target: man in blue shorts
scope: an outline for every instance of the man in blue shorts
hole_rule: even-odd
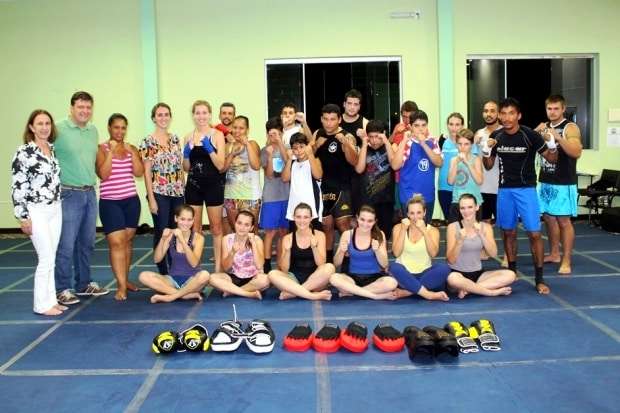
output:
[[[493,132],[485,145],[481,147],[484,165],[487,170],[492,168],[496,157],[499,158],[500,175],[497,202],[497,222],[503,233],[504,248],[507,256],[509,268],[516,272],[517,238],[516,226],[519,216],[527,232],[532,252],[535,269],[535,283],[537,291],[541,294],[548,294],[550,290],[543,280],[543,257],[544,251],[540,228],[540,212],[536,187],[535,158],[537,153],[541,155],[550,163],[556,163],[558,156],[556,144],[553,140],[546,141],[538,132],[519,124],[521,113],[519,102],[513,98],[506,98],[499,103],[499,115],[503,128]]]
[[[546,99],[545,103],[548,122],[541,123],[535,130],[544,136],[550,134],[551,139],[556,142],[558,151],[558,161],[554,164],[542,159],[539,177],[539,186],[538,191],[541,211],[546,225],[550,246],[550,254],[544,258],[544,262],[560,263],[558,274],[571,274],[571,256],[575,235],[571,217],[577,217],[577,176],[576,167],[577,159],[581,156],[582,148],[580,131],[578,126],[564,117],[566,106],[564,97],[560,95],[552,95]],[[562,243],[563,257],[560,256],[560,238]]]

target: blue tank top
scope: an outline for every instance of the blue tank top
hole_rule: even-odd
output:
[[[406,204],[409,199],[416,193],[421,193],[427,203],[435,201],[435,167],[420,144],[416,142],[412,139],[405,149],[405,155],[406,159],[400,171],[400,198],[401,204]],[[430,138],[425,141],[431,149],[436,149],[437,145],[433,139]]]
[[[348,251],[350,259],[349,268],[349,273],[355,275],[371,275],[379,273],[382,271],[374,252],[371,246],[364,250],[358,249],[355,244],[355,234],[356,230],[354,229],[351,235],[351,238],[348,247]]]
[[[453,191],[453,186],[449,184],[447,179],[449,174],[450,164],[451,160],[458,154],[458,149],[456,145],[449,136],[443,141],[443,145],[441,149],[443,156],[443,163],[439,171],[438,182],[438,190]]]
[[[443,163],[439,171],[438,184],[438,190],[452,191],[454,190],[453,185],[450,185],[447,180],[449,174],[450,164],[451,160],[458,154],[458,149],[455,142],[453,142],[451,138],[447,137],[443,142],[441,151],[443,156]],[[478,145],[472,145],[471,153],[477,156],[479,152]]]
[[[480,186],[475,181],[469,169],[473,169],[477,156],[472,154],[471,158],[468,162],[470,168],[463,164],[463,162],[459,162],[457,166],[457,172],[452,194],[452,203],[458,203],[461,195],[468,193],[472,195],[476,198],[477,205],[481,205],[483,202]]]
[[[196,274],[200,269],[200,264],[193,268],[188,261],[186,255],[177,251],[176,245],[176,237],[173,236],[167,253],[170,265],[169,270],[170,275],[180,284],[179,281],[185,282],[188,279]],[[188,246],[193,247],[194,232],[192,232],[189,237]]]

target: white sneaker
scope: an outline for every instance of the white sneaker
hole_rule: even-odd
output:
[[[63,305],[69,305],[76,304],[80,302],[79,298],[68,289],[67,289],[57,294],[57,300],[58,304]]]
[[[82,296],[100,296],[105,295],[109,293],[109,290],[105,288],[100,287],[97,282],[90,282],[85,289],[81,291],[76,293],[75,295]]]

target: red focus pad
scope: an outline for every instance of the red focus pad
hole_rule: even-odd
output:
[[[312,331],[308,324],[299,324],[294,327],[287,335],[284,340],[283,345],[286,350],[294,352],[304,352],[310,349],[312,345],[313,338]]]
[[[330,353],[338,351],[341,345],[340,334],[340,329],[337,325],[333,324],[326,324],[322,329],[317,332],[312,341],[312,345],[314,349],[319,352],[326,353]]]
[[[367,329],[365,325],[361,323],[357,322],[353,322],[348,325],[346,329],[342,332],[340,337],[342,346],[348,350],[352,352],[364,352],[368,346]]]
[[[373,332],[373,342],[376,347],[385,352],[398,352],[403,349],[405,342],[403,334],[389,324],[381,324],[376,326]]]

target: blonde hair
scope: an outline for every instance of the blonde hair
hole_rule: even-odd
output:
[[[474,134],[471,130],[466,128],[462,128],[457,132],[456,137],[457,141],[460,138],[464,138],[468,140],[472,143],[474,142]]]
[[[409,210],[409,206],[415,204],[420,204],[425,212],[426,210],[426,203],[425,199],[422,194],[416,193],[407,201],[406,206],[406,210],[408,211]]]
[[[192,105],[192,114],[196,112],[195,111],[196,107],[200,106],[204,106],[208,108],[209,113],[212,113],[212,108],[210,104],[210,103],[205,100],[196,100]]]

